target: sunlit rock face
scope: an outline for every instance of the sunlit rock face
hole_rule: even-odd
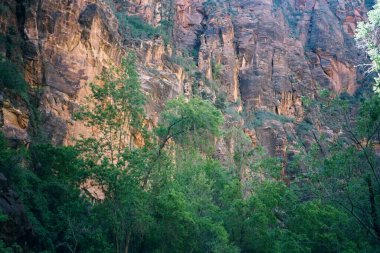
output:
[[[234,110],[245,113],[243,119],[236,126],[243,128],[256,145],[264,145],[271,155],[285,156],[291,143],[286,136],[295,135],[295,122],[300,122],[306,117],[302,97],[308,97],[312,99],[318,96],[318,90],[324,88],[340,93],[355,94],[364,82],[363,71],[355,66],[366,59],[355,47],[353,36],[358,22],[364,20],[367,9],[365,1],[331,0],[231,0],[227,1],[185,0],[106,0],[24,1],[4,0],[9,12],[0,18],[0,30],[2,34],[7,34],[11,25],[21,40],[18,50],[26,79],[32,88],[34,101],[41,118],[42,129],[48,139],[55,143],[70,144],[81,134],[92,135],[92,131],[73,119],[73,112],[89,93],[86,83],[93,81],[103,68],[118,64],[127,51],[134,51],[139,58],[138,67],[143,89],[147,97],[147,120],[155,125],[166,100],[181,95],[192,96],[195,86],[213,100],[223,92],[228,102],[237,104]],[[3,92],[1,97],[2,105],[1,122],[3,128],[10,136],[27,141],[31,130],[30,108],[18,98]],[[158,26],[164,21],[172,23],[169,33],[174,40],[166,44],[160,36],[148,39],[130,41],[119,31],[115,11],[123,14],[137,15],[153,26]],[[256,111],[266,111],[293,119],[285,124],[272,121],[265,122],[260,126],[253,127],[249,124]],[[186,54],[192,57],[202,78],[192,76],[179,64],[173,62],[173,56]],[[5,47],[1,47],[0,52],[7,57],[12,56]],[[217,92],[206,85],[211,81],[215,83]]]
[[[35,106],[40,116],[39,120],[42,125],[43,133],[54,143],[70,144],[70,138],[86,132],[84,128],[72,120],[72,114],[73,110],[86,94],[83,85],[100,73],[103,67],[119,62],[122,53],[120,41],[117,29],[117,22],[105,5],[100,4],[95,1],[31,1],[5,1],[10,10],[7,14],[9,20],[15,20],[14,24],[4,24],[15,28],[23,40],[19,46],[23,49],[22,54],[25,78],[37,97],[38,102]],[[5,128],[9,125],[8,121],[15,127],[14,120],[7,120],[7,116],[18,108],[10,109],[4,107],[3,111],[6,112],[4,120]],[[28,122],[20,123],[18,119],[20,129],[26,129],[22,125]]]
[[[292,118],[297,122],[303,121],[305,114],[302,97],[314,98],[318,96],[318,90],[329,89],[339,94],[344,93],[354,95],[365,82],[363,72],[357,65],[366,61],[365,55],[356,49],[353,36],[358,22],[365,20],[366,7],[364,1],[349,1],[299,0],[295,1],[249,0],[231,1],[220,1],[215,5],[210,4],[205,5],[203,25],[203,32],[200,36],[200,49],[198,65],[208,78],[213,78],[212,67],[213,62],[222,65],[221,82],[222,90],[227,93],[228,100],[232,102],[241,98],[245,112],[266,111]],[[258,143],[266,147],[269,153],[279,156],[286,156],[287,148],[291,144],[287,137],[294,134],[295,125],[291,123],[283,124],[265,122],[264,125],[255,129]],[[246,118],[246,123],[252,119]]]
[[[364,20],[365,7],[363,1],[274,1],[266,0],[248,1],[240,0],[227,2],[214,6],[206,7],[206,18],[204,30],[204,35],[201,40],[200,68],[210,77],[210,62],[214,60],[224,65],[224,79],[230,99],[235,99],[240,94],[247,107],[269,110],[282,115],[301,117],[303,112],[300,100],[300,96],[313,96],[316,89],[321,87],[334,90],[339,93],[344,92],[354,94],[362,77],[358,75],[355,67],[363,58],[354,46],[353,35],[357,22]]]
[[[95,133],[83,124],[73,120],[73,113],[79,105],[85,103],[85,97],[89,95],[89,89],[86,84],[95,80],[102,70],[112,65],[118,65],[123,57],[127,55],[126,51],[135,51],[140,58],[139,70],[143,88],[147,94],[148,100],[147,110],[155,120],[164,100],[175,97],[182,93],[185,80],[183,70],[178,66],[165,67],[164,58],[170,55],[170,48],[165,48],[161,39],[141,41],[132,45],[123,45],[123,39],[118,30],[118,22],[114,14],[114,10],[107,1],[86,0],[64,1],[17,1],[8,0],[3,4],[10,10],[0,20],[1,33],[5,35],[9,32],[7,28],[11,27],[20,39],[19,45],[14,46],[20,50],[18,57],[22,59],[25,78],[33,90],[32,95],[38,101],[34,109],[38,111],[40,124],[45,138],[57,144],[70,144],[81,135],[90,136]],[[1,118],[2,126],[8,137],[28,142],[28,130],[32,132],[28,119],[32,112],[15,97],[4,93],[1,98],[2,110]],[[133,14],[141,14],[152,22],[159,22],[159,16],[150,16],[148,7],[142,10],[137,6],[149,4],[141,1],[137,3],[124,1],[119,8],[124,7]],[[3,55],[9,56],[5,46],[1,51]]]

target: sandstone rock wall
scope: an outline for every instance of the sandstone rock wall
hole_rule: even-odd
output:
[[[358,22],[365,20],[366,7],[364,1],[345,1],[305,0],[301,1],[243,0],[230,1],[209,1],[204,6],[203,34],[199,35],[201,43],[198,64],[200,70],[209,78],[213,79],[213,64],[221,64],[220,91],[227,93],[227,100],[234,103],[241,98],[245,115],[245,124],[250,125],[256,111],[266,111],[294,119],[294,125],[287,127],[283,124],[268,122],[255,130],[259,144],[264,145],[271,154],[286,157],[287,147],[291,146],[287,137],[290,129],[295,129],[297,124],[306,117],[302,97],[317,98],[319,89],[328,89],[340,94],[345,92],[352,95],[365,83],[363,72],[357,65],[366,61],[366,56],[355,47],[353,36]]]
[[[93,81],[103,68],[118,64],[127,51],[132,51],[138,55],[138,70],[147,101],[146,110],[149,124],[155,124],[166,101],[179,95],[190,96],[197,92],[215,102],[225,97],[227,104],[225,111],[226,125],[226,137],[217,141],[216,154],[220,161],[237,170],[243,182],[252,176],[248,164],[234,165],[233,154],[262,144],[270,155],[283,158],[285,175],[286,161],[299,151],[298,143],[308,148],[308,141],[320,132],[333,137],[334,131],[313,120],[316,111],[305,110],[302,98],[318,99],[318,90],[324,88],[339,93],[355,94],[366,82],[363,72],[357,65],[366,61],[365,55],[355,48],[353,36],[358,22],[366,19],[367,1],[358,0],[60,0],[0,0],[0,55],[21,66],[24,76],[29,85],[29,101],[9,90],[0,90],[0,127],[8,138],[27,145],[36,131],[35,126],[39,125],[44,138],[56,144],[70,144],[80,135],[94,136],[94,131],[73,119],[73,113],[89,93],[87,83]],[[0,173],[0,208],[8,214],[11,219],[5,224],[6,236],[0,234],[0,238],[8,242],[34,240],[23,209],[16,194],[7,185],[5,177]],[[159,35],[149,39],[126,40],[119,31],[115,11],[125,15],[137,15],[154,27],[159,27],[162,22],[170,23],[167,33],[173,38],[168,44]],[[316,124],[316,131],[299,132],[300,125],[305,119]],[[196,64],[195,70],[178,63],[175,58],[185,56]],[[89,191],[96,194],[96,187],[87,182]],[[257,113],[269,113],[267,118],[259,118]]]
[[[70,143],[69,135],[74,137],[83,132],[80,126],[73,122],[72,117],[73,108],[81,101],[86,93],[83,88],[85,83],[91,80],[100,73],[103,67],[118,62],[122,54],[117,29],[117,22],[107,10],[95,1],[7,1],[3,4],[11,10],[7,13],[7,20],[16,20],[12,23],[6,22],[3,26],[14,27],[22,40],[18,46],[22,49],[22,62],[25,78],[31,88],[32,96],[38,99],[36,108],[41,117],[40,119],[45,136],[55,143]],[[5,127],[9,125],[7,121],[12,117],[3,106]],[[22,129],[26,128],[20,125]]]
[[[157,113],[162,106],[163,100],[177,96],[182,92],[184,84],[184,77],[183,70],[177,66],[165,67],[164,58],[170,55],[170,48],[165,48],[161,39],[143,41],[133,44],[123,45],[123,40],[118,31],[118,22],[114,14],[113,6],[106,1],[88,0],[62,1],[20,1],[6,0],[1,4],[8,10],[0,20],[1,33],[6,35],[11,26],[21,41],[15,45],[20,52],[17,56],[20,60],[19,64],[23,67],[26,81],[30,84],[30,95],[36,103],[34,109],[39,116],[38,123],[41,127],[44,138],[58,144],[71,144],[75,138],[82,134],[86,136],[93,135],[92,130],[73,119],[73,112],[80,104],[84,103],[84,99],[89,93],[89,88],[85,85],[92,81],[99,75],[103,68],[119,64],[122,57],[126,55],[126,51],[135,51],[140,58],[139,70],[143,85],[149,101],[147,109],[151,117],[157,119]],[[9,138],[18,139],[28,143],[32,126],[28,121],[32,108],[19,104],[21,99],[4,91],[1,95],[2,109],[2,127]],[[135,14],[148,15],[149,9],[146,5],[151,2],[139,2],[127,1],[124,6]],[[14,58],[4,45],[1,51],[2,55],[9,58]],[[152,16],[150,21],[154,22],[156,16]],[[141,11],[140,5],[145,6]]]
[[[72,120],[72,112],[89,92],[84,85],[95,78],[104,67],[118,63],[127,49],[136,52],[139,57],[139,70],[143,88],[148,98],[147,110],[149,119],[154,123],[167,99],[183,94],[190,96],[193,92],[193,82],[213,100],[224,94],[236,113],[243,115],[235,126],[248,129],[256,143],[267,147],[269,153],[284,156],[289,142],[286,137],[294,132],[295,125],[306,117],[301,97],[318,98],[318,89],[325,88],[340,93],[346,92],[352,95],[365,83],[362,71],[356,67],[361,62],[365,61],[365,56],[355,48],[353,37],[357,22],[364,20],[366,11],[365,1],[355,0],[229,0],[123,0],[25,1],[3,0],[2,4],[10,10],[0,18],[1,34],[9,33],[9,27],[13,27],[22,44],[17,50],[33,95],[38,102],[38,110],[41,114],[43,130],[48,138],[55,143],[70,144],[72,137],[92,132],[79,123]],[[157,28],[163,21],[172,23],[168,32],[173,39],[168,45],[158,36],[150,39],[127,41],[123,40],[123,34],[119,34],[115,12],[138,16]],[[27,106],[3,92],[3,130],[11,126],[13,137],[27,139],[30,122]],[[286,126],[280,122],[267,122],[260,127],[251,127],[257,111],[265,111],[295,119]],[[200,74],[197,78],[183,66],[173,61],[173,56],[186,54],[192,56]],[[4,47],[0,47],[2,54],[10,58],[16,58]]]

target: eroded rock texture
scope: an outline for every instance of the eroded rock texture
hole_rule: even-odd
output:
[[[119,64],[122,57],[132,50],[138,57],[138,69],[143,89],[147,98],[147,124],[155,124],[166,101],[180,95],[191,96],[196,93],[224,108],[226,137],[216,142],[216,157],[230,168],[235,167],[243,181],[250,177],[249,166],[243,162],[239,165],[234,164],[234,153],[260,145],[264,146],[270,155],[283,158],[284,166],[283,175],[287,174],[286,162],[299,151],[299,142],[306,150],[320,133],[332,139],[336,133],[320,122],[315,122],[317,111],[304,109],[303,98],[318,99],[320,89],[328,89],[338,94],[347,93],[354,96],[366,83],[362,70],[356,66],[366,61],[365,55],[355,48],[353,36],[358,22],[366,19],[365,14],[371,1],[355,0],[111,0],[22,0],[0,0],[0,55],[20,66],[29,85],[29,101],[19,94],[6,89],[0,90],[0,126],[7,138],[13,140],[16,145],[27,145],[38,131],[52,143],[70,145],[79,135],[96,136],[96,131],[73,119],[73,113],[89,93],[88,83],[93,81],[103,68]],[[0,206],[11,218],[5,225],[6,234],[0,236],[8,242],[30,237],[30,228],[16,194],[7,187],[5,178],[0,175]],[[159,35],[143,39],[133,38],[121,32],[115,12],[121,15],[137,15],[156,28],[165,23],[166,34],[172,41],[166,41]]]
[[[355,94],[365,81],[361,71],[356,66],[365,60],[365,56],[355,48],[353,35],[358,22],[364,20],[367,9],[366,2],[358,0],[281,0],[164,0],[107,0],[25,1],[3,0],[2,5],[8,10],[2,13],[0,21],[1,34],[5,35],[13,33],[20,43],[13,51],[3,45],[0,50],[4,56],[20,62],[37,104],[43,131],[49,139],[55,143],[69,144],[80,134],[91,134],[91,130],[73,120],[72,112],[89,92],[85,85],[99,74],[103,68],[118,63],[127,50],[135,51],[139,58],[139,70],[143,88],[148,98],[147,109],[149,119],[154,124],[166,100],[182,94],[189,96],[197,92],[214,101],[223,95],[232,106],[232,110],[243,115],[237,122],[226,125],[242,128],[257,145],[264,145],[270,154],[285,157],[291,143],[286,136],[296,135],[296,124],[307,118],[301,97],[316,98],[320,89],[324,88],[340,93]],[[2,98],[2,127],[14,138],[28,141],[31,127],[30,112],[25,104],[3,91]],[[160,36],[148,39],[125,40],[125,34],[120,34],[115,12],[125,15],[137,15],[153,26],[158,27],[164,22],[170,23],[167,33],[173,40],[166,44]],[[272,119],[259,125],[252,125],[256,112],[266,111],[293,119],[285,123]],[[173,60],[178,55],[189,55],[198,67],[195,74]]]
[[[364,54],[355,48],[353,36],[358,22],[365,20],[366,7],[364,1],[343,1],[305,0],[301,1],[243,0],[230,1],[208,1],[205,5],[205,19],[203,23],[204,32],[200,37],[199,69],[209,78],[213,78],[213,64],[220,64],[222,69],[221,78],[221,91],[226,92],[228,100],[232,102],[241,98],[246,115],[251,115],[258,111],[267,111],[292,118],[296,123],[302,121],[305,115],[302,97],[317,98],[319,89],[329,89],[339,94],[345,92],[351,95],[355,94],[365,81],[361,71],[356,66],[366,61]],[[256,133],[259,144],[264,145],[271,154],[286,157],[287,148],[290,144],[288,138],[296,127],[290,123],[284,124],[265,122],[263,126],[256,127]],[[249,124],[255,117],[245,117],[245,123]]]

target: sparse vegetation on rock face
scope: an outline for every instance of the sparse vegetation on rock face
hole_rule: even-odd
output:
[[[8,60],[0,58],[0,88],[3,89],[8,89],[13,91],[16,93],[25,95],[27,91],[27,86],[28,86],[21,72],[20,67],[16,65],[12,62]]]
[[[26,1],[4,0],[0,5],[0,124],[4,136],[0,135],[0,252],[216,252],[376,252],[380,250],[379,195],[380,104],[378,95],[372,94],[373,78],[366,65],[377,71],[379,50],[377,38],[380,7],[372,1],[350,1],[182,0],[150,0]],[[354,37],[358,26],[356,39],[360,48],[366,50],[370,59],[356,47]]]

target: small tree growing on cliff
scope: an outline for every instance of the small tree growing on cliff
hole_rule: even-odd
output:
[[[85,121],[87,126],[93,128],[100,133],[98,136],[80,140],[79,145],[83,151],[91,151],[90,155],[94,158],[103,159],[109,159],[115,164],[120,163],[123,156],[124,150],[128,145],[131,148],[136,135],[141,132],[143,126],[144,114],[144,96],[140,90],[140,84],[135,63],[135,55],[130,53],[127,58],[123,59],[120,68],[112,67],[110,69],[104,70],[98,78],[100,84],[94,83],[90,83],[91,95],[86,98],[86,105],[81,107],[77,114],[77,118]]]
[[[140,89],[140,84],[135,62],[135,55],[130,53],[121,63],[120,67],[112,67],[102,72],[98,79],[98,83],[90,83],[91,94],[87,97],[86,105],[81,107],[77,114],[77,118],[84,121],[87,126],[93,128],[99,135],[88,138],[83,138],[77,142],[77,146],[85,160],[86,168],[90,178],[104,195],[104,201],[98,201],[96,206],[106,219],[102,221],[104,229],[109,236],[114,239],[114,244],[118,252],[128,252],[130,238],[135,234],[139,234],[149,222],[148,208],[145,199],[146,195],[140,185],[143,168],[134,165],[140,161],[146,150],[132,151],[133,141],[143,132],[144,112],[144,96]],[[92,194],[84,189],[92,199]]]

